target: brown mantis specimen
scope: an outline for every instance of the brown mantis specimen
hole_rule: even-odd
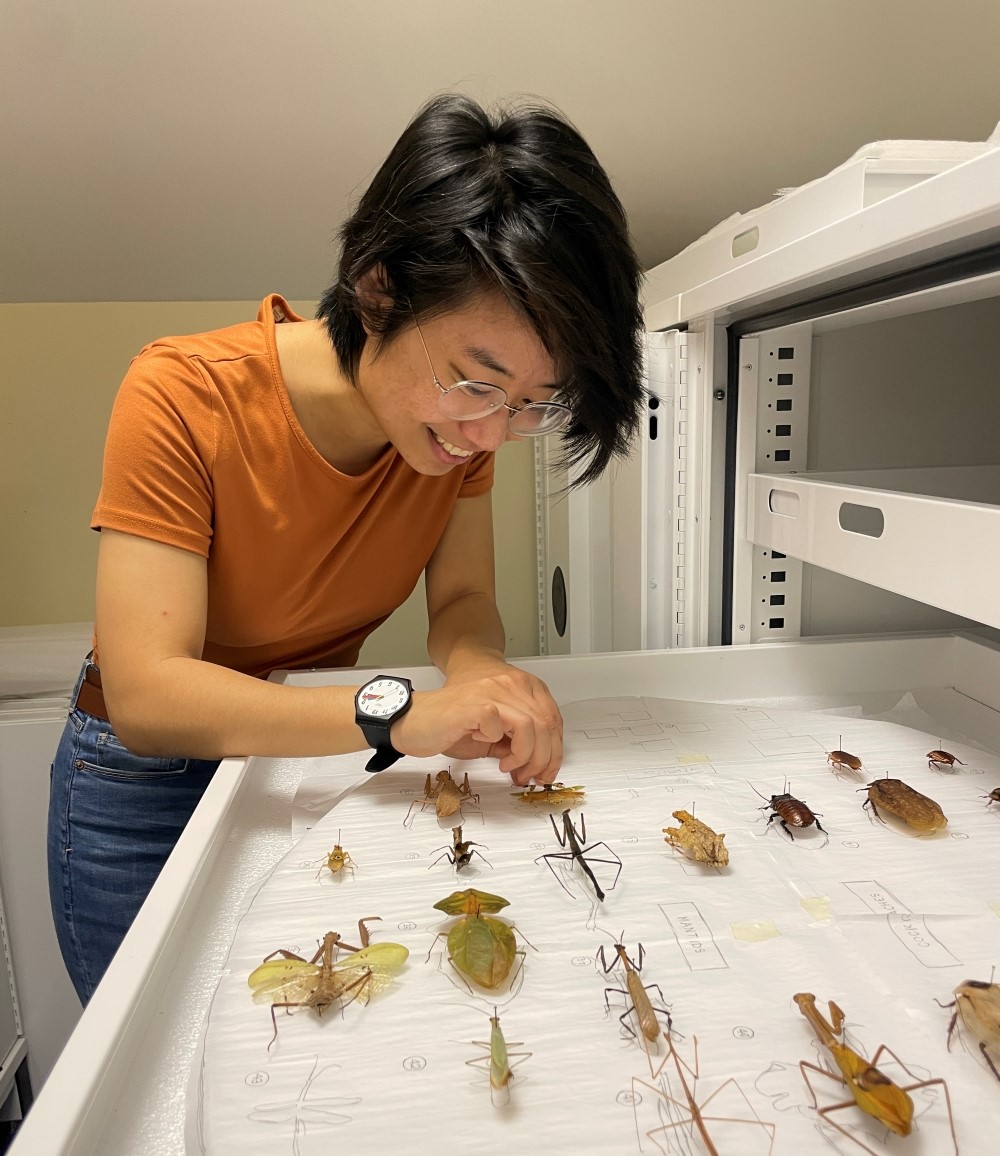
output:
[[[707,1123],[760,1128],[768,1144],[762,1156],[772,1156],[777,1125],[760,1120],[739,1084],[731,1077],[727,1079],[707,1097],[699,1103],[695,1093],[699,1074],[697,1037],[693,1037],[693,1062],[690,1066],[680,1058],[669,1030],[663,1034],[667,1044],[667,1055],[653,1078],[659,1077],[657,1086],[633,1076],[633,1092],[637,1084],[656,1094],[659,1119],[666,1117],[669,1121],[646,1131],[646,1135],[663,1153],[692,1151],[687,1141],[697,1135],[707,1156],[720,1156],[720,1151],[708,1130]],[[705,1113],[705,1109],[729,1086],[733,1087],[746,1105],[752,1118],[738,1118]],[[672,1059],[681,1094],[675,1097],[661,1074]],[[751,1150],[742,1142],[737,1148],[727,1144],[724,1155],[738,1151],[744,1156]],[[667,1147],[672,1133],[679,1142]],[[636,1111],[636,1127],[639,1134],[639,1117]],[[641,1097],[634,1096],[634,1101],[637,1106]]]
[[[554,860],[577,862],[591,881],[598,900],[603,901],[606,896],[589,864],[590,862],[612,864],[618,866],[615,878],[609,889],[613,890],[616,885],[622,869],[622,864],[620,859],[605,842],[601,841],[586,846],[586,832],[584,815],[580,813],[580,831],[577,830],[571,819],[571,813],[569,808],[562,813],[562,832],[556,824],[554,816],[549,816],[560,847],[569,849],[558,852],[545,853],[535,859],[536,864],[543,859],[565,891],[572,896],[571,891],[560,876],[553,865]],[[588,861],[585,855],[599,847],[603,847],[612,858],[592,858]]]
[[[929,769],[939,770],[945,767],[953,768],[956,764],[961,765],[966,765],[954,755],[944,750],[936,749],[931,751],[927,752],[928,765]]]
[[[426,776],[423,799],[413,800],[403,822],[404,827],[411,825],[414,807],[419,807],[422,814],[429,806],[433,805],[438,819],[447,818],[461,811],[464,803],[469,802],[479,805],[479,795],[471,790],[467,772],[461,785],[452,778],[449,768],[438,772],[432,785],[431,773]]]
[[[813,1101],[813,1106],[825,1122],[873,1156],[878,1155],[833,1119],[832,1114],[855,1105],[897,1135],[906,1136],[912,1132],[914,1107],[909,1092],[939,1084],[944,1092],[955,1155],[959,1152],[947,1083],[941,1078],[916,1081],[901,1088],[875,1066],[882,1055],[888,1055],[909,1075],[914,1075],[886,1045],[880,1045],[869,1062],[846,1043],[844,1034],[845,1014],[833,1001],[829,1001],[830,1023],[818,1009],[813,993],[797,993],[793,998],[803,1016],[810,1022],[819,1041],[829,1052],[840,1072],[840,1076],[806,1061],[800,1061],[799,1066]],[[844,1085],[851,1095],[850,1099],[820,1108],[808,1071]]]
[[[498,1010],[494,1006],[494,1014],[490,1017],[491,1029],[489,1041],[472,1041],[477,1046],[487,1049],[488,1055],[473,1058],[465,1061],[468,1066],[488,1069],[491,1100],[495,1107],[501,1107],[509,1101],[509,1089],[513,1074],[513,1069],[532,1056],[532,1052],[513,1052],[510,1048],[523,1047],[523,1042],[519,1041],[506,1042],[500,1027]]]
[[[605,975],[620,964],[624,971],[626,989],[607,987],[604,994],[607,1013],[610,1014],[609,993],[621,994],[632,1002],[618,1019],[633,1038],[637,1038],[636,1033],[628,1021],[629,1016],[634,1012],[638,1021],[641,1032],[647,1042],[656,1043],[661,1033],[660,1015],[665,1015],[668,1034],[672,1025],[670,1013],[666,1008],[655,1008],[647,992],[655,990],[662,1004],[666,1002],[658,984],[643,985],[640,975],[644,956],[643,944],[638,943],[638,960],[634,963],[629,957],[623,943],[614,943],[615,956],[609,964],[606,960],[603,943],[598,950],[598,956]]]
[[[940,806],[934,801],[918,792],[901,780],[886,777],[872,782],[865,788],[859,789],[867,792],[867,798],[862,807],[869,807],[877,819],[884,823],[878,811],[879,807],[898,817],[904,822],[923,834],[935,833],[947,826],[947,820]]]
[[[729,865],[729,854],[724,844],[725,835],[715,833],[712,829],[685,810],[679,810],[671,813],[682,825],[678,828],[664,828],[665,840],[670,846],[681,850],[690,859],[719,868]]]
[[[567,786],[560,782],[550,784],[544,784],[540,787],[533,783],[529,784],[528,788],[522,791],[512,792],[513,796],[520,801],[534,805],[560,806],[573,805],[584,800],[585,790],[583,786]]]
[[[828,834],[819,822],[820,815],[811,811],[807,804],[788,793],[786,782],[784,794],[772,794],[768,802],[758,810],[764,811],[770,809],[771,813],[768,818],[768,827],[777,818],[788,837],[794,841],[794,837],[789,825],[802,829],[813,825],[828,838]],[[765,798],[756,788],[752,788],[760,797]]]
[[[324,867],[328,869],[333,877],[339,879],[343,879],[343,872],[347,871],[353,876],[356,865],[348,852],[344,850],[340,842],[341,834],[338,830],[338,840],[333,849],[327,855],[317,874],[317,879],[321,875]]]
[[[492,868],[492,864],[482,856],[480,852],[473,850],[474,847],[486,846],[470,840],[462,840],[462,827],[460,826],[452,829],[452,846],[435,849],[444,852],[427,868],[430,869],[446,857],[456,870],[460,870],[470,864],[473,856],[478,856],[485,863]]]
[[[399,944],[385,943],[371,945],[366,924],[381,917],[365,917],[358,924],[362,947],[354,947],[343,942],[340,932],[327,932],[314,956],[308,960],[286,949],[276,949],[247,978],[254,1002],[270,1002],[274,1032],[268,1046],[268,1051],[278,1037],[276,1010],[280,1007],[290,1012],[295,1007],[312,1007],[320,1016],[335,1001],[367,1003],[371,996],[390,982],[390,972],[401,966],[408,956],[408,949]],[[335,966],[340,948],[352,952]]]
[[[1000,1072],[989,1053],[988,1049],[993,1048],[1000,1055],[1000,985],[992,982],[969,980],[958,985],[954,990],[955,1000],[948,1004],[938,1005],[947,1008],[956,1008],[949,1023],[947,1037],[949,1051],[958,1019],[962,1020],[963,1027],[978,1041],[980,1052],[994,1076],[1000,1081]]]
[[[862,770],[863,766],[862,761],[856,756],[840,749],[828,752],[827,759],[836,772],[846,771],[855,772]],[[842,741],[842,736],[838,736],[838,743]]]

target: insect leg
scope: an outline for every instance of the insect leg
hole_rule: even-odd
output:
[[[609,889],[614,889],[617,885],[623,865],[620,859],[612,849],[605,842],[601,841],[583,848],[582,855],[597,848],[603,846],[613,858],[612,859],[594,858],[594,862],[613,864],[617,866],[616,878]]]
[[[792,841],[794,841],[794,836],[787,823],[784,818],[780,818],[780,825],[784,830]]]
[[[545,859],[547,865],[563,889],[572,896],[572,892],[563,880],[552,864],[551,860],[555,859],[568,860],[572,863],[573,857],[570,853],[562,852],[557,853],[546,853],[536,858],[535,863]]]

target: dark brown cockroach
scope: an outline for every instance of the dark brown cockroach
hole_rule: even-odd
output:
[[[940,770],[943,767],[953,767],[957,764],[962,765],[966,765],[954,755],[944,750],[937,749],[927,752],[928,765],[930,769],[936,769]]]
[[[863,767],[862,761],[854,755],[840,749],[828,752],[827,760],[836,771],[844,771],[859,772]],[[838,742],[842,742],[842,736],[838,736]]]
[[[915,790],[901,780],[887,777],[872,782],[865,788],[859,788],[867,792],[867,798],[863,806],[869,807],[876,818],[882,821],[878,808],[884,809],[921,833],[928,834],[942,830],[947,824],[947,818],[938,804]]]
[[[770,809],[771,813],[768,818],[768,827],[777,818],[787,835],[794,841],[794,837],[789,825],[803,829],[815,824],[816,828],[828,837],[827,833],[819,821],[819,815],[811,810],[806,803],[787,793],[787,782],[785,793],[772,795],[764,807],[759,808],[762,812]],[[767,798],[754,788],[753,788],[760,797]]]
[[[1000,787],[992,789],[988,794],[980,796],[987,800],[986,806],[989,807],[993,802],[1000,803]]]
[[[964,1027],[978,1042],[981,1053],[995,1077],[1000,1081],[1000,1072],[987,1049],[992,1047],[1000,1056],[1000,985],[992,982],[969,980],[958,985],[954,990],[955,1000],[948,1004],[939,1004],[943,1008],[956,1008],[949,1023],[947,1037],[949,1051],[958,1019],[960,1016]]]

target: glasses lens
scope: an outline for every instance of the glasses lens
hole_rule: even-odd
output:
[[[556,403],[533,403],[511,415],[509,426],[511,432],[523,436],[541,436],[558,432],[566,428],[570,423],[572,415],[569,407]]]
[[[441,411],[455,420],[468,420],[488,416],[498,410],[505,404],[507,396],[504,390],[487,383],[467,381],[458,383],[440,395],[439,402]]]

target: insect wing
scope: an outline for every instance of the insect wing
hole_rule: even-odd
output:
[[[465,914],[474,915],[480,912],[496,912],[509,905],[509,901],[502,897],[481,891],[474,888],[470,888],[463,891],[456,891],[449,896],[433,905],[435,909],[440,910],[448,915],[458,915]]]
[[[301,991],[310,992],[314,989],[322,969],[318,965],[299,960],[276,959],[265,961],[248,976],[248,985],[252,991],[252,997],[255,1002],[302,1002],[291,997],[288,993]]]
[[[485,988],[494,989],[500,986],[509,973],[516,954],[516,942],[511,928],[500,920],[486,916],[463,919],[450,930],[448,936],[448,946],[450,957],[457,968]]]
[[[408,959],[409,952],[407,948],[400,944],[385,942],[371,945],[344,957],[338,961],[338,969],[356,967],[367,967],[377,973],[392,971],[400,967]]]

